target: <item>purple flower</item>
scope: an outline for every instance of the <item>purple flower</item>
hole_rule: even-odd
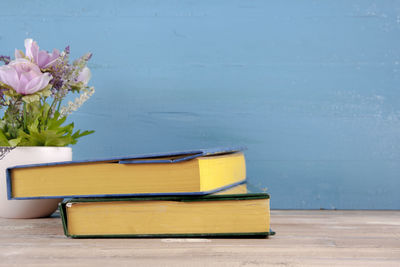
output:
[[[11,61],[11,59],[9,56],[5,56],[1,55],[0,57],[0,61],[4,62],[5,66],[6,65]]]
[[[56,63],[60,56],[60,51],[56,49],[55,48],[51,54],[44,50],[39,51],[39,47],[36,41],[33,41],[33,39],[25,39],[25,47],[26,51],[25,56],[29,59],[36,63],[40,68],[44,69],[52,66]],[[16,59],[21,58],[25,57],[24,56],[23,52],[20,50],[16,49],[15,52],[15,57]]]
[[[32,94],[45,88],[49,83],[52,77],[49,73],[42,73],[37,65],[26,59],[22,58],[18,58],[7,65],[0,66],[0,82],[1,82],[11,87],[18,93],[23,95],[27,95]]]
[[[77,82],[82,82],[86,87],[91,77],[91,72],[89,68],[88,67],[84,67],[77,78]]]

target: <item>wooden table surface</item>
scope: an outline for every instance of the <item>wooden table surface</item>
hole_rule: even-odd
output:
[[[400,211],[290,211],[274,210],[272,214],[272,229],[278,233],[268,239],[237,239],[189,238],[117,239],[69,239],[64,236],[60,219],[56,215],[51,218],[28,220],[0,219],[0,266],[7,266],[171,266],[327,266],[400,266]]]

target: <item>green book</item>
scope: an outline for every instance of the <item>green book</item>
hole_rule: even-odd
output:
[[[140,197],[98,198],[78,198],[65,201],[60,204],[60,209],[65,235],[74,238],[117,237],[174,237],[235,236],[266,237],[274,233],[270,231],[270,218],[269,195],[265,193],[247,193],[245,194],[228,194],[200,196],[174,196]]]

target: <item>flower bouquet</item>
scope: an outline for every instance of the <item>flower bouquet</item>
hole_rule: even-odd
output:
[[[91,53],[86,54],[71,63],[69,62],[70,50],[69,45],[61,52],[55,48],[51,53],[39,49],[37,42],[30,39],[25,39],[25,52],[15,49],[15,60],[7,56],[0,56],[0,61],[5,62],[0,68],[0,108],[6,108],[0,122],[0,146],[14,147],[19,146],[65,146],[76,143],[78,138],[93,133],[93,131],[74,131],[74,123],[64,124],[68,115],[79,108],[94,92],[94,88],[87,85],[92,74],[86,64],[91,57]],[[78,94],[74,102],[70,101],[64,106],[63,101],[71,94]]]
[[[0,66],[0,106],[3,110],[0,119],[0,217],[11,218],[35,218],[49,216],[56,208],[60,199],[11,200],[7,200],[6,169],[11,166],[66,161],[72,160],[72,150],[68,145],[75,144],[80,137],[93,133],[93,131],[74,131],[74,123],[66,124],[67,115],[76,110],[94,93],[94,88],[87,85],[92,74],[86,64],[91,57],[90,53],[86,54],[73,62],[69,63],[70,50],[68,46],[61,52],[55,48],[51,53],[40,49],[37,43],[31,39],[25,39],[25,52],[15,49],[15,60],[7,56],[0,56],[0,62],[5,63]],[[73,100],[73,94],[77,96],[74,101],[68,101],[70,96]]]

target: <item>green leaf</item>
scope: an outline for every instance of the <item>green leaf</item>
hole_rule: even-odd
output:
[[[36,118],[31,124],[27,125],[27,127],[28,129],[31,134],[34,133],[39,133],[38,124],[39,126],[39,118]]]
[[[3,132],[4,131],[0,130],[0,146],[10,146],[10,144],[7,138]]]
[[[73,134],[72,137],[75,139],[77,139],[81,137],[86,136],[95,132],[96,131],[90,130],[92,131],[85,131],[81,133],[80,134],[80,130],[79,130]]]
[[[0,87],[5,88],[6,88],[15,92],[12,87],[2,82],[0,82]]]
[[[24,102],[29,103],[38,102],[40,100],[40,96],[36,94],[31,94],[33,95],[26,95],[22,97],[22,99]]]
[[[48,117],[50,110],[50,105],[43,101],[27,103],[25,102],[26,111],[23,115],[24,123],[16,119],[18,115],[18,110],[7,110],[0,122],[0,146],[64,146],[76,144],[78,139],[94,132],[95,131],[86,131],[82,132],[79,130],[74,133],[74,123],[70,123],[66,124],[67,118],[65,117],[61,117],[59,112],[56,112],[52,117]]]
[[[71,135],[73,131],[74,125],[73,123],[67,125],[63,127],[61,127],[59,128],[58,133],[69,133],[67,134]]]
[[[9,140],[9,142],[10,146],[14,147],[18,145],[20,143],[21,139],[21,137],[20,137],[13,139]]]
[[[61,125],[65,122],[67,118],[65,117],[60,118],[62,119],[58,119],[59,115],[59,114],[56,113],[53,118],[52,118],[48,120],[47,129],[54,130],[55,130],[61,127]]]

